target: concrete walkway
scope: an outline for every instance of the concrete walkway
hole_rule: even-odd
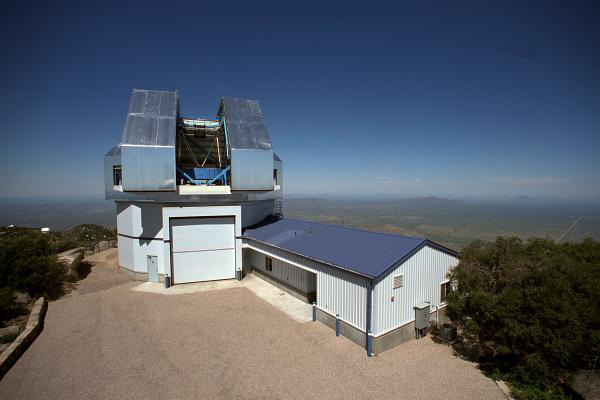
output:
[[[390,399],[504,399],[503,395],[494,382],[482,375],[476,366],[453,356],[451,348],[436,344],[427,338],[410,342],[371,358],[366,357],[366,351],[318,322],[298,323],[257,295],[248,286],[167,296],[133,289],[140,283],[123,279],[108,258],[97,263],[88,277],[79,286],[88,292],[50,302],[44,331],[0,383],[0,399],[11,399],[311,399],[316,398],[339,399],[369,398]],[[106,288],[107,280],[117,286]]]
[[[259,297],[275,307],[284,313],[289,317],[299,322],[307,322],[312,320],[312,306],[307,304],[270,284],[253,274],[244,277],[243,281],[231,280],[216,281],[182,284],[174,285],[167,289],[162,284],[150,282],[144,282],[132,288],[131,290],[141,292],[152,293],[164,295],[178,295],[221,290],[238,288],[243,287],[249,289]]]

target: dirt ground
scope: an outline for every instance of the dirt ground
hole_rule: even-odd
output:
[[[117,271],[115,249],[94,256],[95,266],[74,292],[62,299],[50,303],[43,332],[0,383],[0,398],[13,399],[202,399],[349,399],[359,398],[396,399],[504,399],[502,392],[472,364],[454,356],[451,349],[425,338],[407,343],[369,359],[364,349],[342,337],[336,337],[334,331],[318,322],[298,323],[244,287],[169,296],[132,290],[138,283]]]

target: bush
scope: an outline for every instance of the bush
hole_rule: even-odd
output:
[[[30,232],[32,234],[9,238],[0,241],[0,287],[9,287],[15,290],[27,292],[33,297],[44,296],[54,299],[63,294],[63,284],[67,274],[66,267],[58,263],[54,247],[49,236],[36,232]]]
[[[4,321],[13,318],[17,313],[18,309],[14,300],[14,292],[11,288],[7,287],[2,287],[0,290],[0,321]]]
[[[452,321],[460,328],[462,339],[468,346],[479,350],[480,360],[486,368],[498,371],[516,387],[521,387],[522,398],[546,398],[540,395],[526,395],[522,393],[546,393],[548,398],[561,398],[558,383],[568,380],[570,373],[578,369],[598,367],[594,364],[600,355],[600,256],[600,244],[589,238],[578,244],[558,244],[546,239],[532,239],[526,242],[514,237],[499,238],[493,243],[473,242],[461,252],[459,265],[449,275],[455,289],[449,296],[447,312]]]

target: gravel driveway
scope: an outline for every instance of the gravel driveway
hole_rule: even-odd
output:
[[[337,338],[332,330],[317,322],[297,323],[244,287],[238,288],[169,296],[130,290],[139,283],[128,280],[115,269],[115,258],[107,252],[106,257],[96,256],[97,264],[80,286],[83,292],[49,304],[44,331],[0,383],[0,398],[13,399],[225,399],[352,399],[356,398],[403,399],[504,399],[501,391],[472,364],[453,356],[450,348],[433,343],[429,338],[409,342],[370,359],[362,348],[342,337]]]

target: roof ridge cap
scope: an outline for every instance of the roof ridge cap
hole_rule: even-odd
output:
[[[351,227],[337,224],[333,224],[306,220],[295,218],[289,218],[285,217],[281,220],[292,220],[310,223],[338,228],[358,231],[377,234],[395,237],[399,237],[406,238],[415,239],[423,241],[427,241],[428,239],[424,237],[411,236],[405,235],[400,235],[387,232],[382,232],[360,228],[355,227]]]

